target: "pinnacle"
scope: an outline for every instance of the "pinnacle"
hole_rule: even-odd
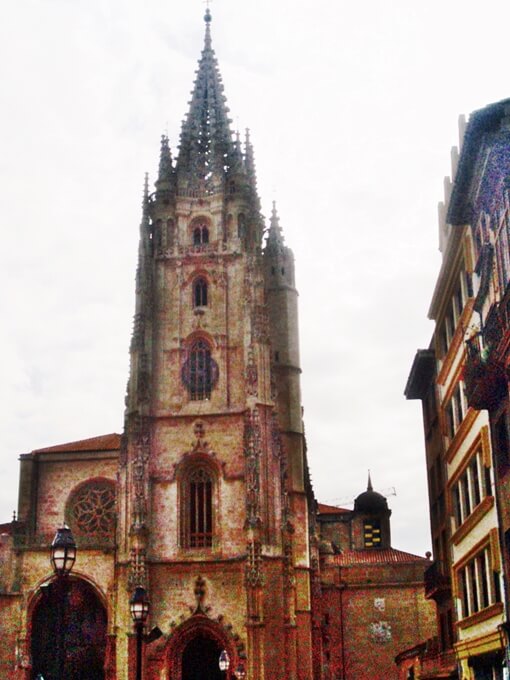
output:
[[[149,175],[147,171],[144,175],[144,182],[142,207],[143,207],[144,211],[146,207],[148,202],[149,194]]]
[[[169,145],[169,139],[167,135],[163,134],[161,138],[161,145],[159,167],[158,177],[158,181],[163,181],[171,179],[173,171],[172,159],[171,152]]]
[[[283,233],[279,222],[279,218],[276,207],[276,201],[273,201],[272,206],[272,211],[270,220],[270,224],[266,246],[269,251],[277,253],[283,252],[285,247]]]

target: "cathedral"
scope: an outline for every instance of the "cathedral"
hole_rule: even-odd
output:
[[[0,526],[0,675],[1,679],[135,680],[138,649],[129,604],[136,588],[144,587],[150,606],[141,652],[145,680],[188,680],[234,678],[285,680],[352,680],[396,678],[395,655],[436,635],[433,605],[423,595],[424,572],[430,560],[392,548],[387,500],[369,484],[350,510],[317,503],[312,486],[302,419],[297,300],[293,253],[286,244],[275,205],[266,229],[257,190],[253,147],[248,133],[243,141],[232,133],[221,76],[211,40],[211,13],[205,12],[205,39],[187,115],[183,123],[177,157],[173,159],[167,135],[162,136],[158,172],[153,192],[145,179],[136,280],[136,299],[123,432],[35,450],[20,456],[19,508],[16,519]],[[49,545],[62,522],[69,526],[77,546],[77,556],[63,595],[49,559]]]

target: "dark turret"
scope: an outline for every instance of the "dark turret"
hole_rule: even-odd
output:
[[[391,547],[391,540],[390,521],[391,511],[388,506],[386,498],[381,494],[373,490],[370,474],[369,472],[368,479],[367,490],[363,492],[355,499],[354,506],[353,537],[353,547],[362,549],[369,548],[387,548]]]

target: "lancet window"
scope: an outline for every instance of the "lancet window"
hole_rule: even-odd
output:
[[[193,233],[193,245],[198,246],[209,243],[209,231],[206,225],[199,225],[194,228]]]
[[[194,280],[193,284],[192,293],[193,298],[192,303],[194,307],[203,307],[208,305],[208,284],[204,277],[199,277]]]
[[[214,481],[212,473],[204,466],[199,466],[191,469],[185,477],[183,482],[181,511],[182,523],[182,545],[186,548],[205,548],[212,547],[213,537],[213,497]]]
[[[188,356],[182,368],[182,379],[188,390],[189,394],[191,400],[202,400],[209,399],[211,395],[211,391],[218,378],[218,367],[211,355],[211,348],[208,342],[204,339],[200,338],[193,341],[189,349]]]

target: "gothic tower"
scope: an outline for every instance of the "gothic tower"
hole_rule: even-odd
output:
[[[164,637],[146,648],[148,677],[185,678],[199,664],[214,679],[220,650],[228,651],[232,670],[243,665],[250,680],[265,678],[311,679],[311,638],[309,502],[301,408],[296,292],[292,251],[286,247],[274,205],[265,247],[263,241],[264,227],[257,190],[253,150],[247,130],[244,146],[232,135],[222,82],[210,35],[211,14],[205,11],[205,39],[187,115],[183,121],[177,158],[173,161],[167,136],[162,137],[158,177],[152,194],[145,179],[136,286],[136,304],[119,481],[118,551],[118,603],[126,602],[126,591],[141,583],[148,589],[152,603],[151,624],[160,626]],[[126,667],[128,648],[119,644],[117,666]],[[127,631],[131,627],[126,606],[122,620]]]

